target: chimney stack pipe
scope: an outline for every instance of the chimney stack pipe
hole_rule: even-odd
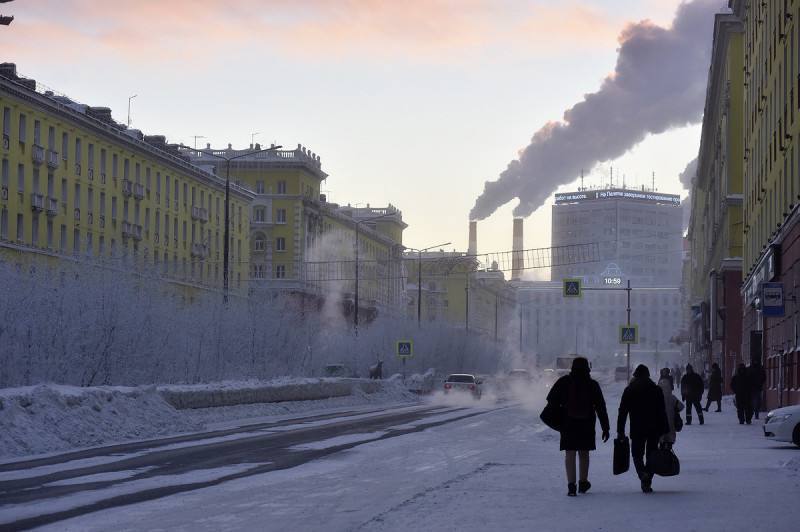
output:
[[[477,255],[477,221],[469,221],[469,234],[468,255],[473,256]]]
[[[513,236],[512,259],[512,280],[520,280],[522,276],[522,272],[524,268],[524,261],[523,250],[524,246],[523,233],[523,226],[524,220],[521,218],[514,218],[513,223]]]

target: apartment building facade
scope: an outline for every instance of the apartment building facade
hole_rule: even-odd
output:
[[[114,266],[147,269],[169,279],[209,287],[222,287],[223,214],[225,186],[221,179],[192,165],[163,136],[146,136],[113,121],[109,108],[91,107],[39,87],[35,80],[18,77],[15,64],[0,64],[0,116],[2,131],[0,158],[0,249],[5,259],[18,261],[33,257],[94,261]],[[231,286],[243,288],[248,272],[240,266],[249,262],[248,232],[249,228],[248,206],[254,195],[236,185],[231,191]]]
[[[696,175],[692,182],[690,219],[687,236],[690,243],[689,304],[692,309],[690,331],[691,355],[694,362],[706,367],[715,362],[720,365],[727,385],[736,366],[745,359],[742,353],[742,308],[740,290],[742,281],[743,181],[743,58],[743,24],[734,14],[719,14],[715,19],[712,56]]]

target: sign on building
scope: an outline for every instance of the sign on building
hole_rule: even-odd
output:
[[[397,341],[397,356],[404,359],[413,357],[413,341]]]
[[[564,278],[563,281],[563,297],[575,297],[579,298],[582,297],[582,278]]]
[[[764,316],[775,317],[784,316],[785,307],[784,300],[784,290],[783,283],[775,282],[766,282],[762,284],[762,311]]]
[[[620,325],[620,344],[639,344],[638,325]]]

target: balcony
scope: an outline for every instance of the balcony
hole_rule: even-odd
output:
[[[196,242],[192,243],[191,256],[194,257],[203,259],[207,257],[209,253],[208,245],[201,243]]]
[[[145,190],[143,185],[139,183],[134,183],[133,186],[133,195],[136,200],[140,200],[144,199],[145,195]]]
[[[58,200],[55,198],[47,196],[46,200],[46,204],[47,216],[52,217],[57,215],[58,211]]]
[[[43,163],[45,158],[45,151],[43,147],[37,144],[33,144],[32,148],[32,160],[35,165],[39,165]]]
[[[142,226],[137,224],[133,224],[129,222],[122,222],[122,234],[123,238],[131,238],[135,240],[142,240]]]
[[[31,193],[31,207],[34,212],[40,212],[44,210],[44,195],[36,193]]]
[[[202,223],[206,223],[209,219],[208,210],[202,207],[192,206],[192,219],[200,221]]]
[[[52,169],[57,169],[60,163],[59,154],[58,152],[51,150],[47,150],[47,166]]]
[[[122,192],[124,196],[131,196],[133,192],[133,183],[128,179],[123,179],[122,184]]]

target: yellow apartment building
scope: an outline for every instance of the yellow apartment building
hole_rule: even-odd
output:
[[[744,70],[743,37],[744,27],[740,19],[733,14],[717,14],[715,20],[712,56],[696,175],[692,181],[691,210],[688,237],[691,246],[690,305],[695,308],[690,333],[693,357],[705,364],[718,363],[727,376],[741,359],[742,310],[740,291],[742,279],[743,233],[743,113]]]
[[[321,157],[300,144],[294,149],[276,149],[256,144],[244,149],[235,149],[230,145],[224,149],[215,149],[208,145],[203,149],[180,149],[195,164],[224,178],[230,160],[230,175],[233,182],[254,191],[255,196],[249,207],[250,227],[250,260],[248,266],[250,289],[281,290],[300,295],[341,303],[345,314],[351,314],[355,305],[356,251],[356,236],[358,232],[359,291],[359,309],[364,320],[372,319],[380,310],[391,312],[401,307],[402,285],[402,233],[407,226],[402,219],[402,213],[392,206],[380,208],[341,206],[327,201],[320,184],[329,176],[322,170]]]
[[[212,287],[221,287],[225,181],[191,164],[174,145],[167,144],[163,136],[148,136],[113,121],[109,108],[88,106],[39,87],[35,80],[18,77],[14,63],[0,64],[0,119],[2,123],[2,145],[0,149],[0,252],[5,260],[23,260],[32,256],[94,261],[112,266],[147,268],[171,280]],[[234,185],[231,195],[231,288],[245,285],[249,255],[249,205],[254,196],[250,191]]]

